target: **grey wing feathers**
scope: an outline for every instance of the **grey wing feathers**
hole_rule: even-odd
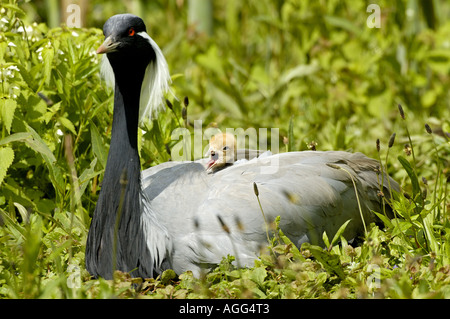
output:
[[[198,267],[202,264],[211,264],[219,262],[222,256],[238,254],[243,264],[247,264],[257,257],[260,245],[267,245],[264,220],[257,200],[253,190],[253,181],[257,184],[261,204],[267,219],[271,221],[280,215],[280,226],[286,235],[298,245],[306,241],[322,245],[322,235],[325,230],[330,238],[342,224],[351,219],[344,235],[350,240],[363,230],[361,218],[350,173],[356,183],[366,225],[374,220],[373,210],[380,211],[380,200],[378,192],[381,177],[376,174],[377,162],[359,153],[306,151],[278,154],[231,166],[214,174],[207,174],[201,161],[178,163],[173,162],[144,171],[141,177],[145,192],[152,201],[151,205],[160,220],[167,228],[168,233],[173,239],[174,253],[173,268],[181,270]],[[221,217],[231,231],[228,235],[222,228],[216,216]],[[398,184],[390,180],[394,190],[398,190]],[[384,188],[388,185],[387,178],[384,178]],[[333,164],[344,169],[332,168]]]

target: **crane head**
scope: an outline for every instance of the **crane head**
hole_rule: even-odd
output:
[[[161,50],[154,40],[147,34],[145,25],[142,19],[132,14],[119,14],[111,17],[104,23],[103,32],[106,38],[97,50],[97,54],[105,54],[101,63],[101,72],[107,83],[113,87],[115,86],[115,81],[127,81],[127,77],[122,74],[133,74],[138,70],[145,71],[141,87],[141,92],[139,106],[139,116],[141,124],[147,118],[156,117],[159,111],[164,109],[165,103],[164,94],[170,90],[169,86],[171,81],[168,65]]]

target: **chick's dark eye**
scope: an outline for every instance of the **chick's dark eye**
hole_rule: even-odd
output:
[[[228,146],[224,146],[223,149],[223,151],[226,151],[230,148]]]
[[[135,29],[134,28],[130,28],[128,31],[128,35],[130,36],[134,36],[135,34]]]

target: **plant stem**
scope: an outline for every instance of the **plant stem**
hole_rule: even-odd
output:
[[[329,163],[326,164],[326,165],[332,168],[342,170],[348,174],[352,182],[354,189],[357,201],[358,207],[363,225],[366,237],[368,234],[364,218],[360,202],[358,194],[358,189],[357,191],[356,183],[352,175],[349,171],[342,167],[341,166]]]
[[[266,233],[268,243],[270,244],[270,239],[268,229],[269,229],[267,221],[259,198],[259,191],[257,187],[257,185],[254,181],[253,185],[254,187],[255,196],[256,195],[259,206],[264,220]]]

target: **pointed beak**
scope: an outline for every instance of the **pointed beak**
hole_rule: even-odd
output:
[[[207,169],[209,169],[215,164],[216,160],[217,159],[211,159],[207,162],[206,167],[207,165]]]
[[[105,40],[98,48],[96,52],[98,54],[103,54],[113,52],[117,50],[115,49],[119,46],[119,42],[114,42],[114,41],[111,35],[105,39]]]
[[[207,169],[210,169],[216,162],[218,158],[218,154],[215,151],[211,150],[210,155],[210,159],[207,163]]]

